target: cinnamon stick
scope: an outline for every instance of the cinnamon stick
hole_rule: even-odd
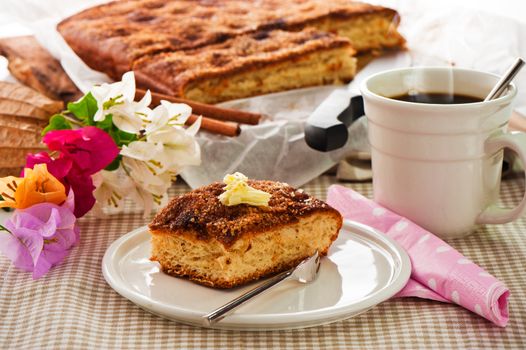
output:
[[[193,113],[205,116],[205,117],[219,120],[230,121],[238,123],[254,125],[258,124],[262,117],[262,115],[260,114],[242,111],[233,109],[223,108],[194,101],[167,95],[155,92],[151,92],[152,96],[152,101],[154,105],[158,105],[162,99],[175,103],[185,103],[192,107]],[[136,89],[136,99],[142,98],[147,91],[140,89]]]
[[[241,131],[239,124],[221,121],[205,117],[202,117],[201,124],[201,129],[208,131],[212,133],[223,135],[231,137],[234,137],[239,135]],[[193,114],[186,120],[186,125],[191,125],[200,117],[194,114]]]

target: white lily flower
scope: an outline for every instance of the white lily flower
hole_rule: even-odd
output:
[[[98,109],[94,117],[94,121],[102,121],[105,117],[107,108],[105,108],[105,104],[111,100],[115,103],[133,102],[135,95],[135,81],[133,72],[127,72],[122,77],[121,81],[110,84],[106,83],[94,86],[90,91],[95,99],[97,100],[97,105]]]
[[[146,191],[154,195],[159,197],[163,196],[171,185],[171,180],[173,175],[169,173],[157,174],[153,171],[151,166],[146,162],[123,156],[122,161],[122,165],[133,181]]]
[[[147,135],[147,142],[158,145],[157,151],[155,155],[155,160],[159,166],[159,172],[171,172],[178,173],[186,166],[195,165],[199,165],[201,161],[200,147],[193,135],[194,131],[199,128],[200,120],[199,120],[187,130],[176,126],[166,126],[152,133]]]
[[[114,105],[107,110],[107,114],[113,114],[113,123],[121,130],[133,134],[137,133],[144,128],[144,122],[143,118],[149,114],[152,110],[148,107],[151,102],[151,95],[149,89],[144,97],[138,102],[134,102],[134,101],[120,105]]]
[[[158,208],[166,206],[168,201],[168,197],[169,196],[165,195],[161,197],[157,197],[153,195],[139,186],[135,186],[129,194],[130,199],[144,209],[143,216],[146,219],[154,208]]]
[[[96,199],[96,203],[94,208],[96,213],[103,214],[102,207],[112,207],[116,208],[121,206],[123,200],[134,186],[132,179],[125,173],[120,166],[116,171],[110,171],[102,170],[92,176],[93,182],[96,188],[93,194]]]
[[[156,158],[158,153],[162,151],[162,144],[158,144],[150,142],[140,141],[133,141],[127,145],[123,145],[120,154],[128,157],[143,161],[147,161],[152,160]]]
[[[109,171],[103,170],[92,176],[96,188],[94,195],[97,201],[94,207],[94,212],[100,216],[106,215],[102,207],[115,208],[121,206],[124,198],[129,197],[137,204],[144,209],[144,213],[145,217],[150,214],[153,208],[166,204],[167,199],[166,192],[171,184],[171,175],[167,174],[160,176],[156,176],[150,173],[144,162],[139,161],[125,157],[123,157],[123,165],[114,171]]]
[[[195,135],[199,129],[201,122],[201,117],[191,126],[185,129],[183,126],[191,115],[192,108],[185,104],[172,103],[162,100],[160,105],[150,110],[151,96],[149,90],[139,102],[135,102],[135,80],[133,72],[124,73],[121,81],[94,87],[91,92],[97,102],[98,110],[94,117],[95,121],[103,121],[110,113],[116,128],[129,133],[138,134],[139,140],[123,145],[120,152],[122,159],[120,167],[114,171],[102,171],[92,176],[96,187],[94,194],[97,200],[96,207],[102,213],[102,206],[118,207],[124,197],[130,197],[144,207],[145,215],[149,215],[153,207],[161,205],[167,201],[167,192],[173,178],[185,167],[191,165],[199,165],[201,161],[200,147],[195,139]]]
[[[171,184],[173,174],[169,173],[165,173],[158,175],[153,174],[151,167],[145,162],[123,156],[122,163],[123,167],[134,183],[133,188],[127,193],[133,200],[144,208],[144,215],[147,216],[151,211],[154,206],[161,206],[165,204],[167,199],[166,193]]]
[[[186,130],[179,123],[185,121],[192,112],[189,106],[178,104],[172,104],[166,102],[157,108],[146,118],[148,122],[144,138],[122,147],[120,154],[122,155],[122,167],[136,185],[128,194],[133,197],[136,201],[144,206],[145,213],[150,211],[154,203],[158,205],[166,198],[166,193],[171,184],[171,179],[186,166],[200,164],[201,158],[199,145],[196,141],[194,136],[200,126],[201,118]]]
[[[191,114],[192,110],[191,107],[185,104],[177,103],[171,103],[165,100],[161,100],[161,104],[152,110],[152,112],[147,116],[146,134],[152,133],[169,125],[171,126],[178,125],[183,125]]]
[[[151,212],[154,208],[155,204],[153,195],[147,191],[136,185],[129,194],[130,197],[133,202],[138,204],[144,211],[142,216],[146,218]]]
[[[110,84],[106,83],[92,88],[91,93],[96,100],[98,109],[94,117],[94,121],[102,121],[109,114],[113,114],[113,123],[121,130],[130,133],[138,133],[144,126],[144,118],[152,112],[149,106],[151,102],[151,95],[149,90],[139,102],[134,101],[136,88],[134,74],[133,72],[126,72],[123,76],[121,81]]]
[[[185,129],[171,126],[166,126],[160,129],[159,129],[152,133],[146,135],[148,142],[154,143],[158,143],[166,145],[175,146],[184,146],[188,144],[193,143],[194,139],[192,135],[188,135]]]
[[[157,153],[156,159],[161,165],[164,171],[168,171],[178,173],[186,166],[193,166],[201,164],[201,156],[199,144],[195,140],[195,139],[184,130],[175,128],[169,131],[167,130],[152,135],[152,141],[156,140],[158,144],[162,144],[162,150]]]
[[[161,174],[166,172],[177,173],[186,166],[193,165],[199,165],[201,161],[200,147],[194,137],[200,127],[201,119],[200,117],[193,125],[186,129],[181,126],[183,125],[191,114],[191,109],[188,105],[182,104],[175,104],[165,101],[161,101],[161,105],[155,108],[147,117],[147,125],[145,131],[146,140],[135,141],[126,146],[122,147],[121,154],[134,159],[147,162],[148,167],[153,174]]]

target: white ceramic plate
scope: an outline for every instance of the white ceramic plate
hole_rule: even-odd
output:
[[[370,227],[346,220],[338,238],[333,244],[327,257],[323,258],[318,278],[312,283],[305,285],[292,281],[286,281],[239,308],[236,312],[213,326],[215,328],[253,330],[291,329],[314,326],[345,319],[361,313],[396,294],[407,283],[411,269],[410,261],[406,253],[392,240]],[[113,289],[142,308],[156,315],[188,324],[203,326],[202,317],[207,313],[242,294],[260,282],[230,290],[218,290],[198,285],[183,279],[175,278],[161,272],[158,263],[149,261],[150,251],[149,233],[145,226],[123,236],[109,247],[103,259],[103,273],[106,280]]]

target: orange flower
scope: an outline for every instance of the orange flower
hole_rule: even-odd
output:
[[[46,164],[36,164],[33,169],[27,168],[24,171],[24,178],[19,178],[11,176],[0,178],[0,195],[4,198],[0,202],[0,207],[10,207],[19,209],[23,209],[39,203],[47,202],[59,205],[66,200],[66,194],[64,185],[48,172]]]

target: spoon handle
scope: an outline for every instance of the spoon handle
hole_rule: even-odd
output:
[[[515,60],[513,64],[505,73],[490,92],[487,96],[484,101],[489,101],[497,98],[501,95],[524,65],[525,61],[520,57]]]
[[[252,298],[260,294],[274,286],[283,281],[292,275],[294,269],[291,269],[280,274],[274,277],[242,295],[235,299],[218,308],[207,315],[203,316],[206,325],[210,326],[221,320],[225,317],[233,312],[240,306],[247,302]]]

